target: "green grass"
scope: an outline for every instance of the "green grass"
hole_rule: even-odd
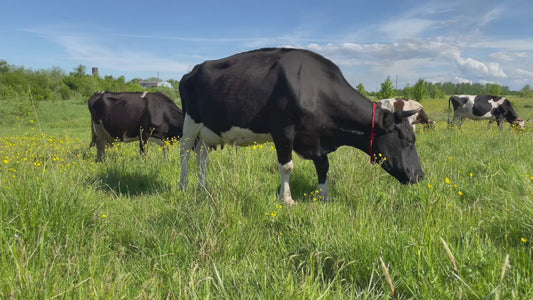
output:
[[[343,147],[331,155],[329,172],[331,203],[315,202],[316,176],[312,162],[296,158],[290,185],[298,205],[289,208],[279,204],[275,196],[280,182],[275,153],[270,144],[236,149],[228,146],[211,154],[208,176],[210,189],[197,190],[195,159],[190,162],[190,188],[183,192],[177,188],[180,166],[178,145],[172,146],[167,160],[156,145],[151,145],[147,157],[139,157],[136,143],[118,145],[109,150],[106,163],[95,163],[96,149],[88,149],[90,128],[87,106],[74,102],[40,104],[38,114],[0,128],[0,298],[31,299],[112,298],[152,298],[383,299],[531,299],[533,295],[533,134],[531,127],[521,133],[512,132],[507,124],[501,133],[495,125],[488,129],[486,122],[467,121],[460,130],[446,127],[447,100],[428,100],[424,104],[431,118],[438,121],[435,129],[417,131],[417,146],[427,178],[418,185],[403,186],[377,166],[370,166],[368,156],[353,148]],[[533,117],[529,99],[511,99],[522,119]],[[394,294],[386,280],[389,275]],[[380,258],[388,269],[385,273]]]

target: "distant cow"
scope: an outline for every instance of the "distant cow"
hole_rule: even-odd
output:
[[[328,154],[344,144],[361,149],[379,162],[383,168],[402,183],[415,183],[423,179],[424,175],[415,145],[415,136],[406,119],[415,111],[393,113],[378,107],[350,86],[337,66],[320,55],[306,50],[274,48],[250,51],[219,60],[207,61],[194,67],[192,71],[184,76],[179,84],[184,113],[184,134],[181,144],[181,166],[180,189],[187,186],[189,150],[195,147],[199,168],[199,184],[205,186],[208,161],[208,146],[227,143],[240,146],[271,141],[275,144],[281,180],[280,197],[286,203],[293,204],[288,179],[293,169],[292,150],[303,158],[313,160],[318,176],[319,189],[324,198],[328,198],[327,174],[329,167]]]
[[[418,102],[414,100],[405,99],[399,98],[394,99],[384,99],[377,102],[383,108],[393,112],[399,111],[410,110],[418,110],[418,112],[407,118],[414,131],[416,128],[415,124],[426,124],[431,125],[435,124],[435,121],[430,120],[424,110],[422,105]]]
[[[460,120],[459,127],[460,127],[466,118],[475,120],[490,119],[489,124],[495,120],[501,130],[503,127],[503,122],[506,121],[513,125],[517,125],[523,129],[525,125],[524,121],[518,117],[509,100],[504,97],[485,95],[454,95],[449,98],[448,115],[448,122],[450,125],[450,104],[453,105],[454,113],[454,117],[451,125],[455,124],[457,120]]]
[[[105,146],[116,141],[128,141],[139,140],[140,152],[144,154],[144,146],[150,138],[154,139],[159,145],[164,146],[163,140],[181,137],[183,126],[183,112],[170,98],[161,93],[135,92],[114,93],[110,92],[100,92],[94,94],[89,100],[88,105],[92,121],[92,140],[90,146],[97,145],[97,160],[101,162],[105,154]]]

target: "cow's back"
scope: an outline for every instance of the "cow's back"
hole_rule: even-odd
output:
[[[248,128],[257,133],[268,133],[269,114],[278,114],[282,112],[288,114],[277,118],[284,120],[305,120],[308,126],[318,126],[323,117],[333,111],[342,119],[351,119],[359,110],[354,101],[371,102],[359,94],[349,85],[336,65],[321,56],[307,50],[275,48],[277,49],[263,49],[242,53],[219,60],[207,61],[197,66],[180,80],[180,91],[184,113],[190,116],[195,122],[203,124],[218,134],[229,129],[233,126]],[[359,99],[354,99],[354,95],[359,95]],[[339,107],[346,108],[339,111]]]

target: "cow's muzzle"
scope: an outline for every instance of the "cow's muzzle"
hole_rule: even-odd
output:
[[[419,182],[423,181],[423,180],[425,176],[424,172],[421,170],[417,171],[415,171],[410,174],[410,176],[407,176],[403,178],[399,179],[400,183],[405,185],[410,184],[415,184]]]

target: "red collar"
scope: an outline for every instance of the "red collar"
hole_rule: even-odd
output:
[[[374,104],[373,106],[372,115],[372,121],[371,128],[370,141],[369,152],[371,164],[373,164],[375,163],[375,159],[373,151],[373,145],[376,134],[375,131],[375,113],[377,105],[378,104]]]

